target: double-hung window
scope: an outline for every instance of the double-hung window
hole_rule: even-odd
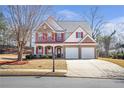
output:
[[[62,37],[61,38],[61,33],[57,33],[57,41],[61,41]]]
[[[76,32],[76,38],[83,38],[83,32]]]

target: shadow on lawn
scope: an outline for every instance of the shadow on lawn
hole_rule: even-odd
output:
[[[17,60],[17,58],[2,58],[0,59],[7,60]]]

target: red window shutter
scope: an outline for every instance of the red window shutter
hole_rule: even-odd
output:
[[[81,32],[81,38],[83,38],[83,32]]]
[[[64,41],[64,33],[61,33],[62,41]]]
[[[38,33],[36,31],[36,42],[38,42]]]
[[[36,46],[36,54],[38,54],[38,46]]]
[[[78,38],[78,32],[76,32],[76,38]]]

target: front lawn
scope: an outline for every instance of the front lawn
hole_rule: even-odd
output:
[[[52,61],[53,63],[52,59],[31,59],[33,60],[29,60],[27,64],[19,65],[2,65],[1,64],[0,69],[52,69]],[[11,62],[16,60],[17,59],[17,55],[15,54],[0,54],[0,62]],[[56,69],[60,69],[65,70],[67,69],[66,60],[62,59],[56,59],[55,61],[55,65]],[[24,54],[23,59],[25,56]]]
[[[34,60],[30,60],[27,64],[19,65],[2,65],[1,64],[0,69],[52,69],[52,65],[53,67],[52,62],[53,62],[52,59],[36,59]],[[58,69],[67,70],[67,68],[66,61],[62,59],[61,60],[59,59],[57,60],[56,58],[55,63],[55,68]]]
[[[124,67],[124,60],[120,59],[116,59],[108,58],[99,58],[97,59],[108,61],[116,64],[122,67]]]

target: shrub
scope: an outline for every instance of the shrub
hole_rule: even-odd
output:
[[[39,58],[42,58],[44,56],[40,55],[39,54]]]
[[[124,59],[124,52],[123,55],[122,59]]]
[[[42,58],[46,58],[46,59],[50,57],[47,55],[43,55]]]
[[[47,56],[51,59],[52,59],[52,55]]]
[[[122,53],[118,53],[117,56],[118,59],[122,59],[123,58],[123,54]]]
[[[37,57],[37,55],[31,55],[31,59],[36,59]]]
[[[117,58],[117,54],[113,53],[115,54],[112,54],[112,58],[115,59]]]
[[[33,59],[42,58],[47,59],[52,58],[52,54],[51,56],[49,55],[38,55],[40,56],[29,54],[31,55],[26,55],[25,58],[28,59]]]
[[[26,55],[26,59],[32,59],[32,56],[30,55]]]

